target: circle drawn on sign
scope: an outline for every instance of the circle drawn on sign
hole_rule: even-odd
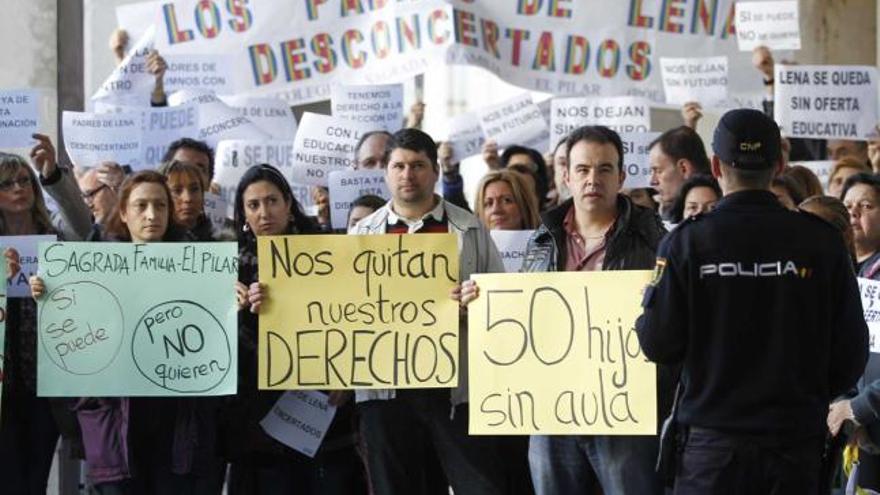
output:
[[[132,357],[139,372],[151,382],[161,388],[182,393],[205,393],[217,387],[229,373],[232,361],[231,350],[227,332],[216,316],[203,306],[193,301],[173,300],[154,305],[143,314],[135,327],[131,345]]]
[[[51,361],[63,371],[76,375],[95,375],[107,369],[118,356],[125,338],[124,318],[121,305],[115,295],[103,285],[89,281],[64,283],[46,295],[39,312],[39,339],[44,351]]]

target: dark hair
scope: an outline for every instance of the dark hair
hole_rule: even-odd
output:
[[[534,149],[517,145],[513,145],[506,148],[501,155],[500,160],[502,168],[507,168],[510,160],[514,155],[521,154],[526,154],[535,165],[536,171],[528,170],[527,173],[534,177],[539,210],[541,205],[546,197],[549,190],[549,186],[546,161],[541,153]]]
[[[240,240],[244,240],[255,236],[250,229],[245,229],[246,222],[243,198],[244,193],[249,186],[257,182],[265,181],[271,183],[279,189],[284,199],[290,203],[291,220],[287,227],[294,229],[296,233],[312,233],[318,230],[317,225],[303,212],[299,203],[296,199],[288,182],[276,168],[267,164],[260,164],[252,167],[245,172],[240,181],[236,190],[234,205],[234,225]]]
[[[842,201],[849,189],[858,184],[863,184],[872,187],[879,198],[880,196],[880,176],[869,173],[862,172],[850,176],[845,182],[839,199]]]
[[[105,231],[110,238],[123,241],[131,241],[131,235],[127,225],[121,220],[121,213],[127,206],[128,201],[133,190],[138,186],[144,184],[156,184],[161,186],[166,195],[168,203],[168,215],[165,232],[162,237],[163,242],[180,238],[181,232],[174,222],[173,211],[173,199],[165,176],[154,170],[142,170],[127,177],[120,187],[117,204],[105,225]]]
[[[692,163],[697,174],[710,174],[710,162],[705,149],[704,143],[698,134],[692,129],[686,126],[682,126],[668,130],[662,134],[649,145],[649,150],[658,144],[662,152],[676,162],[682,159],[686,159]]]
[[[619,135],[616,131],[604,126],[599,125],[595,126],[583,126],[572,131],[568,136],[566,140],[566,156],[568,160],[569,169],[573,163],[570,158],[570,154],[573,147],[579,142],[584,141],[599,144],[612,144],[615,148],[618,154],[618,173],[624,173],[624,154],[623,145]]]
[[[368,194],[360,196],[350,203],[350,209],[357,207],[368,207],[373,209],[374,211],[379,209],[387,203],[388,201],[376,195]]]
[[[378,130],[374,131],[370,131],[362,134],[354,148],[355,161],[357,160],[357,156],[361,148],[367,139],[375,135],[382,135],[386,136],[390,139],[393,135],[391,133],[385,130]]]
[[[716,179],[710,175],[699,174],[691,177],[684,182],[677,197],[676,197],[671,210],[670,220],[674,223],[680,223],[683,219],[686,197],[691,190],[700,187],[705,187],[711,189],[720,200],[723,194]]]
[[[368,194],[360,196],[350,203],[350,207],[346,219],[346,225],[350,220],[352,211],[357,207],[364,207],[369,208],[374,212],[384,206],[388,202],[384,199],[375,195]]]
[[[385,153],[388,157],[396,149],[404,149],[416,152],[424,152],[428,157],[434,169],[439,172],[437,145],[433,139],[426,133],[420,130],[412,128],[404,128],[392,134],[386,144]]]
[[[799,182],[792,177],[784,174],[774,178],[771,183],[771,187],[774,186],[783,188],[792,200],[795,206],[799,205],[807,196],[806,192]]]
[[[209,160],[208,167],[208,175],[209,182],[213,179],[214,169],[214,150],[205,142],[185,137],[172,142],[163,156],[161,162],[168,162],[172,161],[176,152],[180,149],[188,149],[206,154]]]

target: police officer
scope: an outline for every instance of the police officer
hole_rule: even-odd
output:
[[[714,132],[712,170],[725,195],[712,212],[691,218],[668,235],[659,246],[654,278],[643,297],[644,312],[635,325],[645,356],[658,363],[683,364],[675,416],[679,427],[679,464],[675,473],[674,494],[758,493],[763,494],[817,493],[818,476],[826,430],[826,417],[831,399],[856,384],[868,356],[867,337],[856,280],[840,233],[813,215],[784,209],[769,189],[772,178],[782,170],[780,132],[775,123],[758,111],[742,109],[726,112]]]

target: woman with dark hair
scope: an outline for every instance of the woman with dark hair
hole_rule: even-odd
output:
[[[212,434],[203,430],[213,428],[214,424],[198,416],[187,399],[130,397],[85,397],[77,400],[74,409],[81,432],[88,477],[98,493],[117,495],[156,493],[204,495],[221,493],[222,481],[215,465],[206,466],[214,457],[212,452],[206,452],[206,440],[212,438]],[[185,232],[174,224],[172,211],[173,199],[164,176],[155,171],[145,170],[128,177],[121,186],[117,208],[107,223],[103,235],[103,240],[121,242],[150,243],[185,240]],[[45,284],[39,276],[32,276],[30,281],[33,298],[38,299],[45,293]]]
[[[387,200],[375,195],[368,194],[360,196],[351,203],[346,224],[347,226],[346,230],[351,229],[357,222],[376,211],[387,203]]]
[[[2,414],[0,418],[0,475],[3,493],[46,493],[48,479],[59,431],[52,414],[61,410],[54,401],[36,396],[37,308],[33,300],[24,298],[7,298],[6,303],[6,332],[3,362]],[[17,155],[0,152],[0,236],[55,234],[66,240],[83,240],[91,229],[90,212],[80,196],[79,189],[70,171],[57,166],[54,147],[47,136],[38,134],[33,137],[39,142],[30,150],[30,158],[39,175],[24,158]],[[6,249],[7,277],[13,277],[20,270],[19,255],[14,249]],[[47,211],[41,186],[59,203],[60,211],[52,216]]]
[[[251,168],[243,176],[236,191],[234,213],[235,230],[238,234],[240,261],[237,288],[239,304],[239,393],[230,401],[221,421],[225,451],[231,462],[228,491],[230,495],[255,495],[281,493],[346,495],[366,492],[362,466],[354,447],[355,437],[351,430],[351,405],[342,403],[347,394],[331,394],[331,402],[338,406],[337,413],[320,449],[312,460],[274,440],[263,431],[259,424],[281,395],[280,391],[257,391],[257,343],[258,315],[263,301],[272,296],[258,280],[257,238],[261,236],[312,234],[318,231],[317,225],[303,213],[286,180],[276,168],[263,164]]]
[[[814,172],[802,165],[795,165],[789,167],[784,171],[784,175],[791,178],[801,186],[805,196],[805,200],[815,196],[820,196],[825,194],[821,182]]]
[[[717,182],[713,177],[706,175],[696,175],[685,181],[678,196],[673,204],[671,211],[671,218],[674,223],[679,223],[692,216],[710,211],[723,195],[721,190]]]
[[[533,149],[522,146],[514,145],[506,148],[499,159],[502,167],[517,171],[529,175],[534,178],[536,192],[539,208],[543,208],[544,204],[547,200],[547,194],[549,190],[547,168],[544,158],[541,153]]]
[[[175,223],[184,229],[193,240],[204,242],[218,240],[218,235],[214,231],[213,225],[205,213],[205,193],[208,192],[209,182],[207,177],[201,168],[192,164],[176,160],[162,165],[159,170],[166,178],[173,202],[173,216]]]

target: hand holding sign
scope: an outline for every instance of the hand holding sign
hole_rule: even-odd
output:
[[[30,150],[30,157],[37,170],[44,179],[50,177],[55,173],[57,166],[56,151],[48,135],[41,134],[35,134],[31,136],[39,142]]]

